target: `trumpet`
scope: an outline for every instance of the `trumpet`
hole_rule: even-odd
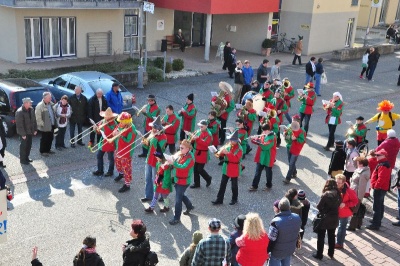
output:
[[[225,149],[230,146],[231,146],[231,145],[230,141],[229,143],[227,143],[224,145],[214,154],[216,158],[219,158],[221,155],[221,151]]]
[[[179,158],[182,154],[182,152],[180,151],[176,152],[175,154],[171,155],[171,156],[173,160],[172,162],[173,162],[179,159]]]
[[[83,131],[73,138],[70,139],[70,143],[74,145],[75,144],[79,141],[83,139],[85,136],[90,135],[93,131],[97,131],[99,128],[103,128],[106,125],[112,121],[113,120],[108,121],[107,123],[101,124],[104,120],[105,121],[103,118],[102,120],[92,125]]]
[[[332,108],[334,103],[334,99],[331,99],[328,104],[323,105],[323,110],[325,110],[325,111],[329,109],[330,108]]]
[[[243,106],[240,111],[239,114],[239,118],[242,118],[240,119],[245,120],[246,117],[248,113],[246,106]]]
[[[147,106],[147,105],[146,103],[143,107],[142,105],[142,108],[138,109],[136,115],[138,118],[142,112]]]
[[[193,141],[195,136],[196,136],[196,134],[200,132],[200,129],[196,130],[196,131],[192,133],[190,132],[186,132],[190,134],[187,135],[190,135],[190,139],[189,137],[188,141],[191,142]]]

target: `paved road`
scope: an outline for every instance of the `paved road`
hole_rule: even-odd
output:
[[[284,186],[281,181],[288,168],[286,162],[286,148],[280,148],[274,170],[273,189],[269,192],[248,192],[255,169],[252,156],[245,157],[246,169],[239,181],[239,205],[228,206],[231,194],[229,187],[225,196],[225,205],[213,207],[210,201],[216,198],[222,171],[213,157],[206,168],[213,177],[212,187],[196,190],[188,191],[195,206],[192,216],[182,216],[182,224],[172,227],[168,223],[172,213],[152,215],[143,213],[145,206],[138,200],[144,195],[144,160],[136,157],[139,151],[135,151],[134,162],[133,186],[130,192],[122,194],[116,192],[122,184],[115,184],[111,178],[98,178],[91,175],[91,171],[95,170],[95,156],[85,148],[67,149],[48,158],[41,158],[38,152],[38,137],[34,141],[32,157],[35,161],[31,166],[20,166],[18,162],[18,142],[16,138],[10,139],[5,160],[7,164],[6,173],[11,181],[15,196],[9,213],[8,242],[0,246],[0,265],[29,265],[31,246],[39,245],[39,257],[45,265],[69,265],[81,246],[81,242],[87,234],[97,236],[97,248],[107,265],[122,265],[121,244],[129,238],[129,226],[133,218],[140,218],[144,220],[151,234],[151,246],[159,255],[161,265],[177,265],[176,259],[190,243],[191,233],[199,229],[206,233],[208,218],[217,217],[223,221],[223,234],[227,236],[232,229],[232,221],[238,214],[253,211],[260,213],[266,227],[273,216],[272,203],[283,196],[286,190],[291,187],[304,189],[313,204],[312,213],[319,198],[326,175],[330,154],[322,149],[327,140],[328,130],[324,122],[325,114],[321,108],[321,99],[329,100],[334,91],[340,91],[346,103],[342,121],[351,120],[361,114],[367,119],[375,113],[377,103],[386,97],[397,103],[394,111],[400,112],[398,88],[396,84],[398,60],[392,55],[381,57],[373,82],[369,83],[358,78],[360,67],[360,61],[340,63],[327,61],[325,65],[329,82],[322,90],[322,97],[318,98],[315,114],[311,117],[310,134],[298,162],[299,176],[290,186]],[[380,263],[397,264],[400,255],[398,254],[400,229],[389,225],[396,213],[395,197],[392,193],[387,198],[387,212],[382,230],[378,233],[363,230],[356,233],[349,233],[345,244],[346,250],[335,253],[336,261],[324,259],[322,264],[373,265]],[[147,94],[154,93],[161,108],[170,103],[180,110],[188,93],[194,92],[196,105],[199,109],[198,119],[204,119],[209,109],[210,91],[217,91],[219,80],[229,80],[226,74],[215,74],[200,77],[183,79],[149,85],[145,90],[135,91],[139,106],[144,105]],[[303,250],[297,251],[292,262],[296,265],[318,264],[311,256],[316,246],[315,234],[307,226]],[[304,66],[282,66],[282,76],[288,76],[297,89],[304,83]],[[346,124],[337,128],[337,137],[341,138],[347,129]],[[371,147],[375,147],[375,133],[372,129],[368,136]],[[294,100],[291,113],[298,109],[299,103]],[[141,128],[142,116],[134,121]],[[229,122],[232,126],[234,120],[232,115]]]

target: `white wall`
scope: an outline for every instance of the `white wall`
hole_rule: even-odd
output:
[[[0,41],[0,58],[9,61],[17,62],[18,48],[17,32],[15,20],[15,14],[14,9],[0,6],[0,30],[1,34]]]
[[[231,15],[213,15],[212,28],[212,45],[215,46],[222,42],[230,41],[232,46],[239,50],[257,53],[261,53],[261,44],[264,39],[270,37],[270,32],[268,32],[268,25],[272,25],[272,13],[264,13],[262,14],[253,14]],[[236,26],[236,32],[227,31],[227,25]]]
[[[159,51],[161,48],[161,40],[164,39],[166,35],[173,35],[174,25],[174,10],[159,8],[155,7],[154,14],[148,13],[147,16],[147,30],[146,34],[147,42],[147,51]],[[157,30],[157,20],[164,20],[164,30]]]

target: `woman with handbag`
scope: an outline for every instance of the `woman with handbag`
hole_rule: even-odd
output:
[[[338,210],[339,206],[342,201],[339,190],[338,191],[336,180],[332,179],[326,180],[326,182],[322,192],[323,193],[317,207],[320,216],[323,217],[317,228],[314,228],[314,231],[316,231],[318,236],[317,243],[317,252],[312,255],[316,259],[322,260],[323,256],[323,252],[326,232],[328,236],[328,255],[332,260],[334,255],[335,239],[335,230],[338,225],[339,221],[339,214]]]

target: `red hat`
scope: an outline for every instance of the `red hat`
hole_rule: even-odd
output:
[[[313,89],[314,87],[314,83],[312,82],[310,82],[303,87],[308,88],[309,88]]]
[[[131,118],[132,118],[130,114],[126,112],[122,112],[119,116],[117,120],[119,121],[117,122],[127,122],[131,120]]]
[[[301,117],[297,114],[295,114],[292,118],[292,120],[300,121],[301,119]]]
[[[388,154],[386,150],[382,149],[383,150],[375,151],[375,155],[382,155],[386,157],[388,156]]]

